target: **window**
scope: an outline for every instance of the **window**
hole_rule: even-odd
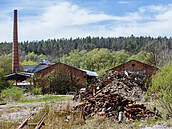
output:
[[[136,66],[134,65],[136,64],[132,64],[132,67]]]

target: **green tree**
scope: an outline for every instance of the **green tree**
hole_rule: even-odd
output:
[[[151,95],[154,94],[154,95],[156,99],[155,100],[169,113],[172,117],[172,62],[171,62],[167,64],[163,66],[163,67],[157,74],[152,76],[152,85],[148,90]]]
[[[67,57],[68,57],[67,54],[65,54],[60,58],[60,62],[66,64],[68,64],[69,61]]]
[[[29,53],[25,56],[25,60],[27,60],[24,62],[29,61],[33,61],[29,63],[37,62],[41,62],[40,61],[48,58],[46,56],[42,54],[38,55],[33,52],[27,52]]]
[[[121,51],[116,51],[113,56],[115,56],[115,63],[114,61],[115,66],[121,65],[121,64],[126,62],[128,60],[129,56],[129,54],[126,54],[128,53],[124,50],[119,50]]]
[[[49,84],[48,77],[47,76],[43,76],[42,74],[39,75],[35,74],[33,78],[34,84],[33,88],[32,86],[32,91],[34,95],[35,93],[38,94],[37,90],[38,91],[41,91],[43,94],[48,93],[49,93],[50,89],[49,88]],[[39,93],[40,95],[40,92]]]
[[[157,55],[152,52],[149,53],[148,52],[144,60],[144,63],[154,66],[157,66],[158,62],[157,57]]]
[[[10,87],[10,83],[6,80],[3,70],[4,69],[0,69],[0,92],[5,89],[9,87]]]
[[[75,54],[73,58],[71,59],[72,65],[78,68],[82,68],[83,63],[85,59],[85,54],[86,56],[87,52],[88,51],[85,50],[81,51]]]
[[[112,62],[113,62],[113,57],[111,53],[108,49],[102,48],[98,50],[97,53],[94,54],[92,58],[93,60],[94,58],[94,63],[95,69],[93,70],[98,70],[108,68],[110,67]]]
[[[37,65],[37,62],[35,62],[30,60],[26,61],[28,60],[25,60],[20,64],[25,65]]]
[[[140,51],[138,54],[130,56],[128,59],[128,61],[132,60],[136,60],[142,62],[144,61],[147,54],[147,52],[145,51]]]
[[[9,55],[6,54],[1,56],[0,57],[0,61],[1,59],[0,64],[0,69],[3,69],[4,70],[4,74],[7,74],[12,73],[12,54],[7,54]]]
[[[80,50],[74,49],[76,50],[71,50],[71,52],[70,52],[68,57],[67,58],[68,62],[69,60],[68,64],[72,66],[76,66],[78,64],[75,64],[76,62],[74,58],[75,56],[79,51]]]
[[[47,60],[47,57],[45,55],[41,54],[39,55],[38,55],[37,59],[38,57],[38,61],[36,62],[39,62],[43,60]]]
[[[29,60],[36,62],[37,58],[38,55],[33,52],[28,52],[28,53],[25,58],[26,58],[27,62]]]

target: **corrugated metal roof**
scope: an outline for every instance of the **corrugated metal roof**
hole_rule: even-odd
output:
[[[34,73],[41,70],[46,68],[50,66],[46,65],[43,65],[39,64],[37,65],[24,65],[24,71],[27,71],[29,73]]]
[[[13,73],[11,74],[6,75],[6,79],[9,80],[18,80],[22,81],[26,80],[26,79],[31,77],[32,76],[24,73]]]
[[[77,68],[80,70],[85,71],[87,75],[91,76],[98,77],[98,74],[95,72],[87,70]]]
[[[32,83],[28,82],[17,82],[17,86],[24,86],[33,85],[33,81]],[[15,85],[16,85],[16,83],[12,84]]]
[[[6,75],[6,77],[9,77],[17,75],[23,76],[30,77],[30,75],[23,73],[14,73]]]
[[[47,64],[42,65],[44,64],[39,64],[37,65],[24,65],[24,71],[27,71],[29,73],[34,73],[46,68],[50,66],[51,65],[45,65]],[[95,72],[87,70],[81,69],[71,66],[69,66],[75,68],[82,71],[86,72],[87,75],[90,76],[98,77],[98,74]],[[51,63],[52,66],[54,63]]]

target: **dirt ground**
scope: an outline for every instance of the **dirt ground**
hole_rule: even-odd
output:
[[[4,121],[5,122],[13,122],[21,120],[25,118],[31,113],[39,113],[40,110],[44,108],[47,104],[51,104],[55,106],[56,108],[57,109],[61,107],[63,105],[69,102],[67,101],[59,101],[55,102],[53,101],[49,101],[47,102],[39,102],[23,103],[8,103],[5,105],[0,105],[0,122]]]
[[[61,109],[64,105],[70,103],[71,107],[73,104],[73,106],[77,104],[77,102],[75,102],[71,100],[72,101],[64,101],[58,102],[60,101],[54,102],[55,101],[43,102],[21,103],[11,103],[4,105],[0,105],[0,122],[4,121],[7,122],[12,122],[21,121],[21,120],[26,118],[30,113],[36,113],[38,114],[40,110],[44,108],[47,104],[51,104],[57,110]],[[172,127],[170,127],[165,124],[161,124],[163,123],[159,124],[158,124],[142,128],[143,129],[172,129]],[[135,126],[133,122],[133,127]]]
[[[12,122],[17,121],[24,118],[31,113],[35,113],[39,112],[39,110],[43,109],[45,104],[45,102],[39,102],[35,103],[11,103],[4,105],[0,105],[0,121],[5,121]]]

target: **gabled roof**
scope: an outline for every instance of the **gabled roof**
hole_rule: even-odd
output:
[[[35,65],[24,65],[24,71],[30,73],[34,73],[46,68],[49,67],[49,66],[55,64],[53,63],[52,63],[46,60],[42,60],[39,64]]]
[[[95,72],[87,70],[77,68],[73,66],[68,65],[60,62],[59,62],[55,64],[53,64],[51,65],[41,69],[39,71],[35,71],[38,72],[52,66],[58,64],[62,64],[72,68],[78,70],[85,72],[88,76],[97,77],[98,77],[98,74]]]
[[[144,63],[136,60],[131,60],[129,61],[124,63],[118,66],[114,67],[109,70],[111,70],[115,68],[120,67],[133,61],[135,61],[135,62],[143,64],[150,67],[158,70],[158,68]],[[109,71],[108,69],[107,71]]]
[[[81,71],[86,72],[87,75],[90,76],[94,77],[98,77],[98,74],[95,72],[91,71],[78,68],[77,68],[73,66],[68,65],[60,62],[57,63],[59,63],[67,66]]]

